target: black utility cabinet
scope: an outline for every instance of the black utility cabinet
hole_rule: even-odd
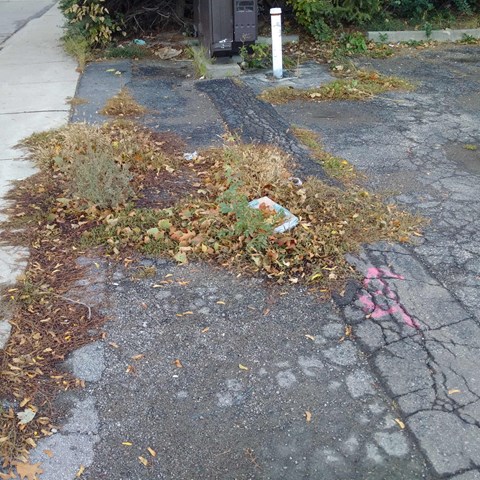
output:
[[[257,0],[194,0],[194,20],[197,31],[198,37],[210,56],[224,52],[228,54],[237,51],[239,46],[253,43],[257,38]]]

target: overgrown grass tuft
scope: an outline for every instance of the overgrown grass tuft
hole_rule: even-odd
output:
[[[83,72],[85,68],[87,62],[92,59],[92,52],[91,47],[85,37],[81,35],[75,35],[69,34],[63,37],[63,43],[66,53],[72,56],[77,60],[78,64],[78,71]]]
[[[127,88],[123,87],[119,93],[107,100],[106,104],[104,106],[99,112],[100,114],[108,116],[115,116],[126,117],[139,116],[145,114],[148,109],[138,103]]]
[[[268,89],[261,93],[260,98],[272,104],[281,104],[296,100],[319,101],[346,100],[365,100],[381,93],[397,90],[412,90],[413,86],[410,82],[396,77],[388,76],[384,76],[376,72],[360,70],[355,73],[354,77],[338,79],[322,86],[316,88],[304,89],[297,89],[286,86],[280,86],[272,89]]]
[[[310,151],[312,157],[320,163],[329,176],[340,180],[346,183],[351,183],[351,182],[359,179],[360,175],[353,166],[346,159],[333,155],[325,150],[318,135],[314,132],[308,129],[295,126],[292,128],[292,132]]]

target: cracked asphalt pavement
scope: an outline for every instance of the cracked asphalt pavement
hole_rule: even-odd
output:
[[[156,268],[154,278],[135,278],[131,271],[97,259],[84,258],[85,278],[70,294],[96,305],[109,317],[106,339],[75,352],[65,366],[87,381],[86,389],[60,398],[65,414],[59,433],[41,441],[32,458],[43,463],[44,479],[73,478],[80,464],[86,467],[83,477],[89,479],[417,479],[480,480],[480,331],[478,307],[480,296],[480,130],[480,48],[451,45],[429,50],[413,50],[392,59],[362,61],[363,65],[411,79],[417,86],[416,91],[389,93],[365,102],[293,103],[272,108],[252,100],[232,103],[226,88],[235,96],[254,84],[250,78],[242,86],[234,82],[196,86],[178,63],[172,75],[167,67],[116,62],[123,78],[105,76],[106,64],[90,65],[80,83],[78,95],[91,102],[78,107],[73,119],[101,120],[96,111],[115,88],[127,83],[138,100],[147,105],[159,90],[167,102],[162,114],[150,113],[146,123],[161,130],[183,125],[190,147],[217,142],[224,127],[254,116],[263,129],[256,141],[277,137],[295,153],[297,146],[288,135],[288,125],[295,124],[317,130],[328,150],[347,159],[366,175],[368,188],[383,192],[396,203],[431,220],[414,244],[383,244],[366,245],[361,254],[348,258],[365,277],[357,289],[329,303],[320,303],[314,295],[296,286],[283,289],[258,278],[248,278],[201,263],[181,267],[160,259],[142,259],[143,265]],[[311,160],[301,151],[296,160],[308,171]],[[325,68],[318,65],[319,78],[329,78]],[[345,325],[352,325],[352,334],[345,336]],[[51,459],[42,452],[46,449],[55,452]],[[144,467],[138,456],[149,461]]]

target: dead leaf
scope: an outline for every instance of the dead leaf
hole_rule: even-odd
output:
[[[141,359],[145,357],[145,355],[143,354],[138,354],[131,357],[131,359],[135,361],[141,360]]]
[[[19,475],[21,480],[27,479],[28,480],[40,480],[38,476],[44,472],[40,467],[41,463],[39,462],[34,464],[24,463],[18,462],[14,464],[17,470],[18,475]]]
[[[114,342],[109,342],[109,346],[111,346],[113,348],[118,349],[119,347],[119,345]]]
[[[201,333],[205,333],[209,331],[209,327],[205,327],[202,331],[201,329]]]
[[[50,458],[52,458],[54,455],[52,451],[47,449],[42,451],[44,452],[42,453],[44,453]]]
[[[220,305],[225,305],[225,302],[223,301],[217,301],[216,303]]]
[[[23,412],[17,412],[17,417],[18,417],[20,421],[19,422],[20,425],[25,425],[31,421],[32,421],[36,414],[36,412],[30,408],[26,408]]]
[[[249,369],[249,368],[241,364],[237,365],[239,366],[239,369],[246,371],[250,370]]]
[[[304,415],[305,415],[306,421],[307,423],[311,422],[312,416],[311,412],[310,411],[306,411]]]
[[[162,48],[161,48],[155,52],[155,55],[159,57],[162,60],[166,60],[174,58],[178,56],[182,53],[182,49],[175,49],[167,46]]]
[[[148,452],[149,452],[152,457],[156,457],[156,452],[152,449],[149,447],[147,447]]]
[[[461,390],[457,389],[449,389],[448,391],[448,395],[456,394],[457,393],[461,393]]]
[[[135,374],[136,372],[136,370],[134,366],[130,365],[129,364],[126,370],[126,373],[131,374]]]
[[[86,468],[82,465],[80,465],[79,469],[76,474],[75,476],[78,478],[84,473],[85,469]]]
[[[17,479],[17,477],[13,472],[13,471],[8,472],[10,473],[0,473],[0,479],[3,480]]]
[[[138,459],[140,462],[141,463],[146,467],[148,466],[148,462],[143,456],[139,456]]]
[[[305,336],[306,338],[311,340],[314,341],[315,341],[315,336],[307,334]]]
[[[345,337],[350,337],[352,333],[352,327],[350,325],[346,325],[345,328]]]
[[[403,431],[404,427],[405,429],[405,425],[403,421],[398,418],[396,418],[395,421]]]
[[[177,368],[183,368],[183,366],[180,360],[178,359],[177,359],[173,362],[174,364]]]

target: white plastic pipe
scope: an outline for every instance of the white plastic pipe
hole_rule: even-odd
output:
[[[283,77],[282,43],[281,20],[281,15],[282,11],[281,8],[270,8],[271,20],[272,49],[273,77],[279,79]]]

